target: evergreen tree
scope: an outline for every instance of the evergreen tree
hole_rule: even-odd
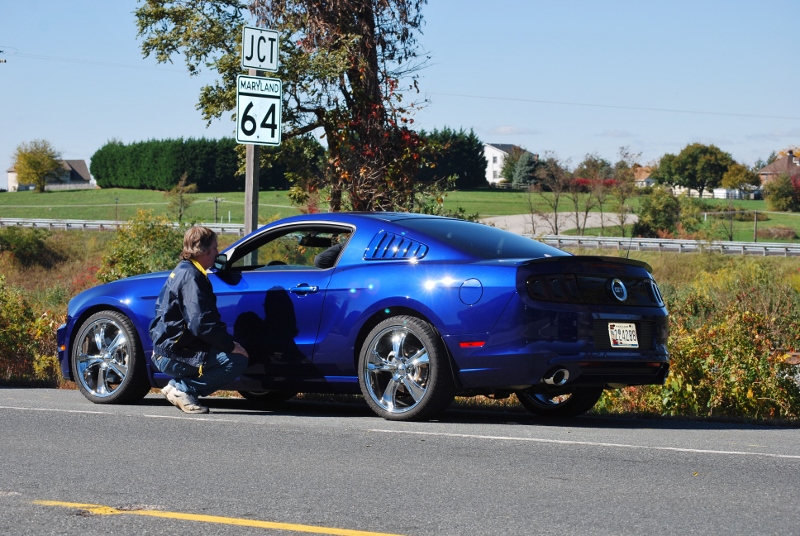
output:
[[[525,151],[520,157],[514,168],[512,183],[515,188],[525,188],[537,182],[535,177],[538,164],[538,157],[530,152]]]

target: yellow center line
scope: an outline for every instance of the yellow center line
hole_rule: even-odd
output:
[[[184,520],[199,522],[259,528],[340,536],[401,536],[396,534],[383,533],[295,524],[264,521],[247,519],[155,510],[121,510],[108,506],[92,504],[38,500],[32,502],[39,505],[82,509],[96,515],[133,515]]]

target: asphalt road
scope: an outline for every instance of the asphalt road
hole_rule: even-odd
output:
[[[376,418],[364,406],[291,402],[276,412],[258,411],[239,399],[207,399],[213,413],[203,416],[185,416],[156,394],[133,406],[92,405],[76,391],[32,389],[0,389],[0,535],[55,534],[78,535],[139,534],[245,535],[254,534],[354,534],[381,533],[416,535],[531,534],[800,534],[800,429],[655,419],[639,420],[588,417],[548,424],[526,414],[450,411],[439,422],[395,423]]]

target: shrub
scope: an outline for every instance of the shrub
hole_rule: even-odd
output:
[[[36,315],[27,300],[17,291],[6,284],[4,276],[0,275],[0,383],[6,384],[23,381],[28,382],[32,379],[52,385],[57,384],[59,373],[56,359],[55,336],[55,323],[48,314]]]
[[[796,175],[790,176],[786,174],[782,174],[767,183],[764,187],[764,193],[767,204],[770,210],[796,212],[800,211],[800,175]]]
[[[758,229],[757,234],[758,238],[765,239],[787,239],[792,240],[798,237],[795,230],[787,226],[781,225],[774,226],[763,229]]]
[[[43,229],[16,227],[7,227],[0,229],[0,252],[6,252],[10,253],[14,261],[24,268],[34,265],[46,267],[51,267],[64,257],[45,242],[51,233]]]
[[[672,287],[663,288],[670,312],[670,336],[671,370],[665,385],[628,388],[606,393],[598,407],[599,411],[614,412],[631,411],[672,415],[741,417],[759,419],[800,419],[800,389],[796,381],[798,369],[789,363],[790,352],[800,348],[800,294],[787,283],[782,282],[772,265],[750,261],[734,268],[729,267],[701,275],[696,281],[677,290]]]
[[[654,190],[652,194],[642,199],[640,209],[639,220],[633,225],[633,236],[656,237],[659,231],[674,233],[680,220],[680,201],[668,190],[664,188],[659,188]]]
[[[130,276],[173,268],[178,261],[183,242],[183,234],[180,229],[176,229],[165,216],[154,216],[152,211],[139,210],[136,216],[117,232],[114,240],[110,245],[110,250],[103,258],[102,265],[97,274],[97,279],[101,282],[108,282]]]

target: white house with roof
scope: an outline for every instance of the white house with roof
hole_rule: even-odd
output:
[[[500,183],[503,179],[501,172],[505,158],[510,154],[514,147],[519,147],[512,144],[494,144],[486,143],[484,146],[484,155],[487,162],[486,175],[486,180],[490,185],[495,186]]]
[[[90,174],[88,167],[84,160],[60,160],[62,168],[61,173],[56,177],[48,178],[45,188],[47,190],[80,189],[89,189],[96,188],[96,185]],[[30,184],[19,184],[16,171],[13,165],[7,171],[7,190],[10,192],[20,191],[33,189],[34,185]]]

